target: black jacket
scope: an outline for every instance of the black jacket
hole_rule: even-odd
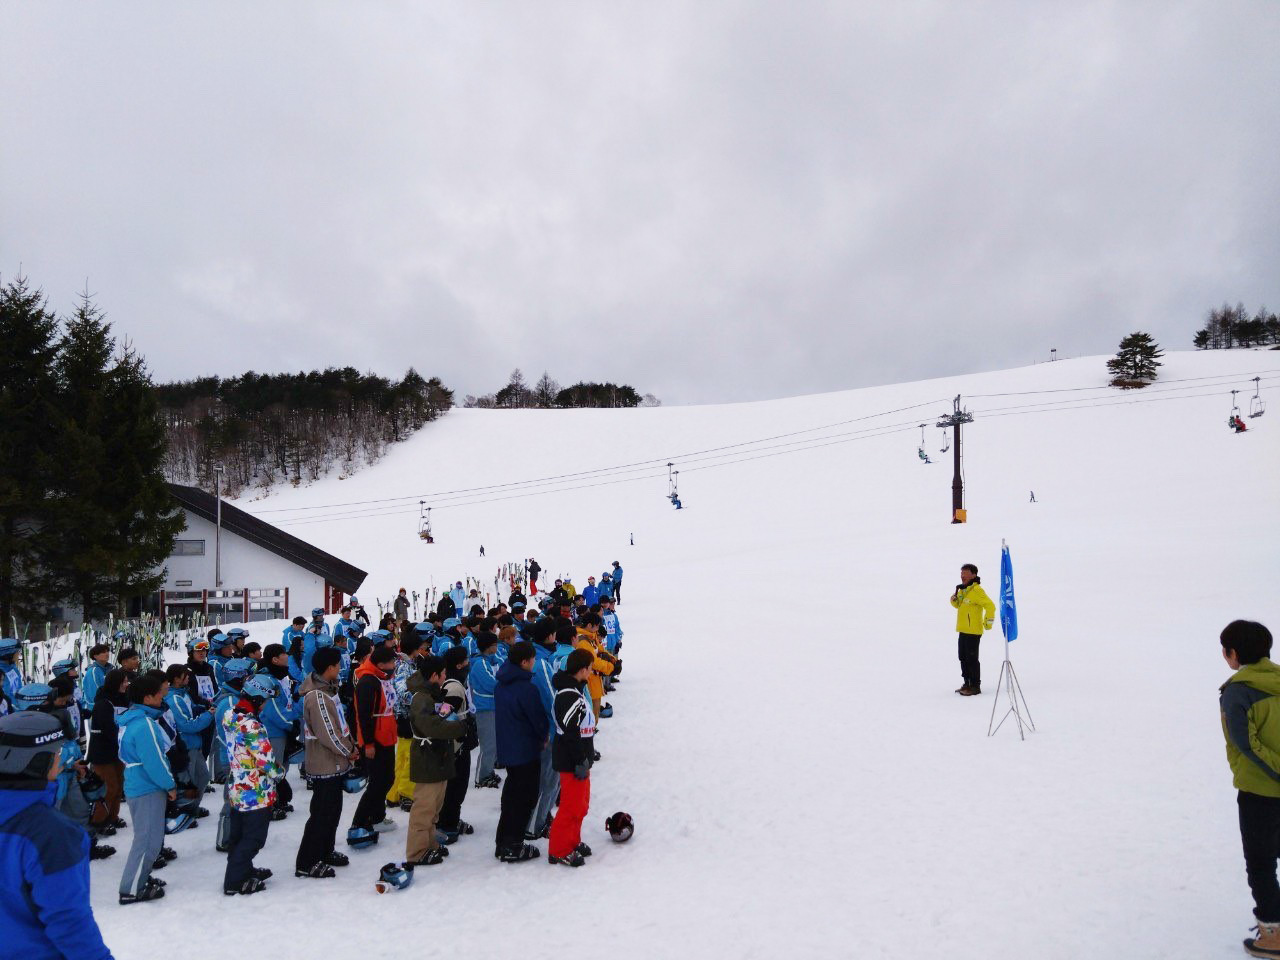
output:
[[[531,580],[536,581],[542,570],[541,566],[535,561],[531,561],[528,568]]]
[[[527,608],[528,601],[524,593],[517,589],[509,595],[508,607],[513,609],[516,603],[524,604]]]
[[[119,757],[118,727],[116,721],[116,706],[105,693],[100,692],[91,715],[90,724],[90,736],[86,759],[92,764],[118,763]]]
[[[447,591],[441,598],[437,605],[436,611],[442,619],[448,619],[457,616],[456,606]]]
[[[595,718],[592,713],[591,702],[586,692],[585,684],[580,684],[566,671],[560,670],[553,676],[552,683],[555,693],[553,710],[555,719],[556,735],[553,741],[552,759],[553,767],[557,772],[572,773],[578,765],[585,763],[589,768],[594,754],[593,740],[595,729]]]
[[[212,665],[207,662],[201,662],[189,657],[187,663],[189,672],[188,691],[194,704],[203,704],[207,707],[212,706],[212,698],[207,698],[200,693],[200,686],[197,676],[208,678],[208,686],[214,689],[216,694],[215,672]]]

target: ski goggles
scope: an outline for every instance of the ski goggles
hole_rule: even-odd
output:
[[[190,646],[189,649],[193,652],[201,651],[208,652],[210,648],[210,642],[206,639],[204,640],[200,640]]]

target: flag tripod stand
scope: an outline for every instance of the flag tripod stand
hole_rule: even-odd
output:
[[[988,734],[989,737],[994,735],[1009,717],[1013,715],[1021,739],[1025,740],[1025,730],[1035,731],[1034,724],[1008,653],[1009,643],[1005,643],[1005,654],[996,688]],[[994,718],[1003,693],[1006,699],[1007,707],[998,724]]]

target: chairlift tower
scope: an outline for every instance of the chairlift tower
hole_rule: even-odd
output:
[[[953,412],[940,418],[937,424],[939,428],[951,428],[953,432],[953,444],[952,523],[965,523],[968,517],[964,507],[964,494],[962,464],[962,443],[961,426],[974,420],[973,415],[960,406],[960,395],[956,395],[953,402]]]

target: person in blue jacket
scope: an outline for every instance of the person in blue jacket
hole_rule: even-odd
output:
[[[294,809],[291,802],[293,793],[287,778],[289,767],[287,746],[290,735],[294,731],[300,716],[300,702],[294,700],[284,684],[269,672],[261,672],[256,676],[273,695],[264,702],[259,712],[259,719],[266,730],[277,765],[284,772],[276,782],[276,801],[272,816],[272,820],[281,820]]]
[[[613,570],[612,574],[614,587],[614,594],[615,600],[619,605],[621,602],[621,589],[624,572],[623,569],[618,561],[613,561],[612,566]]]
[[[150,877],[151,871],[163,845],[167,801],[176,799],[176,782],[171,772],[164,745],[165,738],[159,724],[169,683],[150,673],[144,673],[131,683],[128,693],[133,704],[119,719],[119,757],[124,766],[124,793],[130,809],[133,839],[120,881],[119,898],[122,905],[164,897],[163,883]]]
[[[107,673],[113,668],[110,662],[111,647],[107,644],[99,643],[90,648],[89,653],[90,661],[82,679],[82,693],[83,709],[87,715],[91,715],[97,694]]]
[[[477,787],[499,787],[502,779],[495,773],[496,751],[496,725],[494,709],[494,693],[497,673],[502,662],[496,654],[497,637],[488,633],[477,640],[477,652],[472,658],[468,681],[471,697],[475,706],[479,749],[474,782]]]
[[[532,672],[534,684],[546,712],[549,726],[548,740],[540,755],[540,777],[538,801],[531,816],[526,833],[535,837],[549,836],[550,810],[558,792],[559,776],[552,764],[552,751],[555,734],[555,721],[554,708],[555,692],[552,679],[556,671],[554,667],[556,644],[554,635],[548,633],[542,643],[534,643],[535,661]]]
[[[547,743],[550,726],[546,710],[532,681],[536,656],[532,643],[521,641],[512,646],[508,659],[498,670],[495,692],[495,713],[497,740],[497,766],[508,770],[500,802],[501,811],[496,834],[496,857],[504,862],[520,862],[537,858],[540,854],[538,849],[525,841],[525,829],[538,800],[541,766],[541,752]]]
[[[219,688],[223,686],[224,679],[223,671],[228,661],[235,658],[235,644],[233,640],[219,630],[213,630],[209,637],[210,650],[207,661],[213,667],[215,687]]]
[[[329,627],[324,620],[324,610],[318,607],[312,610],[312,622],[307,625],[304,636],[302,661],[301,665],[303,680],[312,673],[312,659],[317,649],[333,646],[333,639]]]
[[[618,616],[614,610],[614,602],[611,598],[601,603],[602,607],[600,615],[606,629],[607,635],[606,645],[608,652],[616,656],[623,638],[623,634]]]
[[[295,684],[300,684],[306,677],[303,667],[303,643],[307,622],[304,617],[299,616],[292,619],[292,623],[282,631],[281,644],[288,655],[288,661],[287,666],[289,673]]]
[[[0,638],[0,687],[7,698],[12,702],[18,690],[23,686],[24,680],[21,671],[15,662],[21,649],[21,640],[11,637]]]
[[[47,714],[26,711],[0,718],[0,922],[6,955],[32,960],[112,960],[90,908],[89,838],[85,831],[53,809],[54,783],[60,772],[60,750],[64,731],[58,718]]]
[[[613,595],[614,585],[610,572],[605,572],[602,576],[599,586],[599,595],[598,602],[602,602],[605,598],[612,598]]]
[[[596,578],[589,575],[587,585],[582,591],[581,595],[587,606],[590,607],[598,603],[600,592],[599,588],[596,584]]]
[[[166,671],[170,686],[164,698],[179,736],[187,750],[188,762],[186,776],[202,798],[210,779],[208,766],[202,751],[204,731],[210,727],[213,716],[204,705],[197,705],[192,701],[188,688],[191,669],[185,664],[171,664]]]

